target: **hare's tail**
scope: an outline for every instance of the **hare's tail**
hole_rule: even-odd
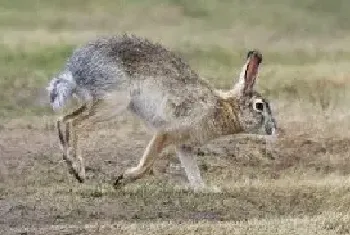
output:
[[[73,95],[76,89],[76,83],[73,79],[72,74],[69,72],[65,72],[67,73],[60,74],[60,76],[53,78],[50,82],[48,87],[47,88],[49,95],[50,103],[54,111],[56,111],[64,107],[67,103],[67,102],[73,98]]]

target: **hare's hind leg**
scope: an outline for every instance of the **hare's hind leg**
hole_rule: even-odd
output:
[[[121,184],[126,184],[127,182],[131,182],[135,180],[140,178],[151,170],[151,166],[152,167],[154,162],[168,142],[168,138],[167,140],[168,135],[163,133],[162,134],[158,133],[154,135],[152,139],[149,143],[144,153],[137,166],[126,170],[124,173],[119,176],[113,185],[117,186]]]
[[[79,182],[83,183],[85,179],[85,167],[83,158],[81,155],[79,147],[78,148],[76,129],[80,122],[88,118],[94,114],[96,103],[91,104],[93,105],[84,105],[76,110],[69,114],[59,118],[57,122],[57,126],[59,139],[63,153],[63,158],[66,162],[71,172]]]

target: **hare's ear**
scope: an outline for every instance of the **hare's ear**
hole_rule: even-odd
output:
[[[234,89],[235,93],[239,93],[241,95],[251,92],[253,90],[258,74],[258,68],[260,64],[262,61],[262,55],[259,51],[253,50],[254,51],[249,51],[247,54],[247,60],[242,69],[240,75],[238,82],[234,85]]]

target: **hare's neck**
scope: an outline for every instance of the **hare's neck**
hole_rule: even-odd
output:
[[[222,99],[218,99],[218,104],[216,105],[216,109],[214,113],[214,120],[216,128],[222,133],[219,134],[224,135],[234,134],[237,133],[242,132],[242,127],[240,121],[240,114],[238,102],[235,98],[228,98],[224,99],[220,98]]]
[[[238,95],[239,91],[237,88],[232,88],[234,89],[227,90],[215,89],[214,91],[217,96],[223,99],[229,99]]]

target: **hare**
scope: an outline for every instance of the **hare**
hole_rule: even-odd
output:
[[[120,35],[100,37],[76,49],[61,70],[50,82],[48,87],[50,103],[54,110],[59,110],[68,105],[69,101],[76,98],[81,106],[71,113],[60,117],[57,122],[58,136],[64,157],[71,171],[79,182],[85,182],[85,165],[77,144],[76,131],[79,124],[84,120],[89,119],[112,118],[125,108],[142,120],[154,134],[143,154],[138,165],[127,170],[118,176],[114,184],[118,185],[138,179],[150,172],[153,164],[162,150],[168,146],[173,145],[188,178],[191,187],[195,189],[207,187],[203,181],[193,153],[193,147],[203,145],[210,140],[225,135],[244,133],[252,134],[275,135],[276,123],[271,111],[269,102],[253,89],[257,77],[259,65],[262,61],[262,54],[256,50],[248,52],[246,61],[242,69],[238,82],[228,91],[217,90],[204,81],[184,60],[171,51],[159,44],[137,36],[124,34]]]

